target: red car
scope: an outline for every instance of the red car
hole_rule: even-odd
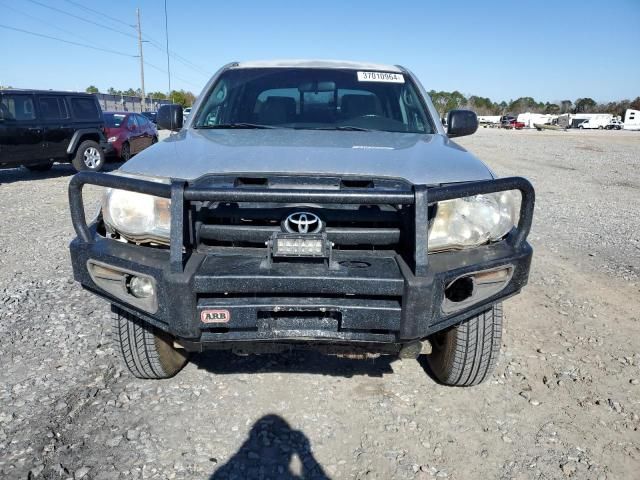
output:
[[[513,129],[520,130],[524,128],[526,124],[522,122],[518,122],[515,118],[516,117],[503,117],[502,121],[501,122],[501,127],[507,129]]]
[[[158,134],[155,125],[142,115],[137,113],[127,112],[105,112],[103,115],[105,123],[105,134],[115,153],[119,157],[125,162],[133,155],[143,150],[158,141]]]

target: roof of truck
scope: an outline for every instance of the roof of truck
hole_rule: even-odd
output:
[[[265,60],[238,62],[230,68],[315,68],[338,69],[349,69],[375,71],[394,72],[401,73],[402,69],[397,66],[364,62],[346,61],[336,60],[302,60]]]

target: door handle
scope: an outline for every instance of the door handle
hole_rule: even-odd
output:
[[[41,128],[35,127],[29,127],[28,130],[30,131],[34,131],[38,132],[41,131]]]

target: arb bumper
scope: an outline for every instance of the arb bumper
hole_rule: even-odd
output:
[[[534,204],[534,191],[529,182],[521,178],[508,178],[430,188],[418,185],[406,191],[228,188],[204,188],[174,180],[170,185],[105,174],[82,172],[72,178],[69,189],[72,221],[78,236],[70,245],[75,279],[86,288],[196,348],[244,342],[282,342],[357,343],[368,348],[397,345],[424,338],[487,309],[493,304],[519,292],[527,282],[532,252],[526,238],[530,229]],[[335,204],[399,204],[409,206],[412,216],[409,240],[402,251],[345,249],[332,251],[329,263],[300,261],[265,262],[269,248],[199,249],[190,203],[202,201],[263,202]],[[503,241],[467,250],[427,255],[428,206],[442,200],[513,189],[521,190],[522,199],[519,223]],[[118,242],[100,235],[97,221],[87,226],[82,199],[82,188],[85,183],[135,191],[171,199],[171,247],[165,250]]]

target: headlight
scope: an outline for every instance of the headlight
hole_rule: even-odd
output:
[[[109,137],[107,141],[110,143],[112,143],[116,141],[117,140],[117,136],[111,136],[113,137]]]
[[[103,200],[102,207],[103,218],[106,225],[128,240],[136,242],[154,242],[169,245],[170,229],[170,203],[169,199],[117,189],[107,189]]]
[[[438,203],[436,216],[429,232],[428,241],[428,252],[459,249],[478,246],[490,242],[499,240],[507,234],[518,221],[520,204],[520,192],[516,190],[507,191],[443,201]]]

